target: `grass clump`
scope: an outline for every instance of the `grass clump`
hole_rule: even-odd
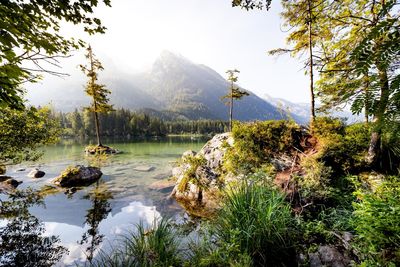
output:
[[[135,230],[123,238],[122,246],[113,250],[112,254],[100,253],[99,257],[95,259],[90,263],[85,264],[88,266],[94,266],[99,267],[103,266],[130,267],[142,267],[165,266],[182,266],[182,261],[178,247],[178,239],[177,234],[169,220],[162,219],[153,223],[152,227],[148,228],[145,227],[142,222],[136,225]]]
[[[296,233],[296,225],[295,220],[291,213],[291,209],[283,194],[272,188],[255,184],[251,184],[243,183],[243,185],[233,191],[229,192],[224,205],[213,225],[216,237],[221,247],[225,246],[231,249],[235,248],[237,251],[231,257],[235,258],[235,255],[247,255],[251,257],[254,265],[261,266],[288,263],[293,259],[294,250],[293,246]]]

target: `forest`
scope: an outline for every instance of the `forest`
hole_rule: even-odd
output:
[[[188,134],[211,135],[224,132],[228,129],[228,123],[223,121],[207,120],[198,120],[194,121],[188,120],[170,120],[157,117],[141,112],[136,112],[123,109],[118,109],[107,114],[101,114],[99,117],[101,127],[100,132],[101,136],[110,137],[145,137]],[[54,114],[54,118],[58,121],[60,121],[60,125],[63,130],[63,136],[68,137],[81,138],[95,136],[95,132],[93,122],[93,115],[88,111],[78,112],[76,109],[74,112],[66,113],[58,113]]]
[[[110,102],[111,89],[101,83],[99,73],[105,69],[91,46],[83,40],[65,37],[60,32],[61,22],[77,25],[90,35],[107,33],[106,26],[96,16],[95,10],[100,4],[112,9],[110,1],[28,1],[9,0],[1,2],[0,9],[0,194],[0,266],[53,266],[57,264],[69,266],[388,266],[400,266],[400,0],[282,0],[280,18],[285,29],[287,46],[267,51],[269,56],[289,55],[300,61],[307,78],[311,116],[308,125],[300,125],[291,119],[239,122],[234,120],[236,108],[250,94],[237,86],[239,70],[226,71],[226,95],[222,97],[228,105],[229,121],[164,119],[141,112],[115,108]],[[76,49],[85,49],[86,62],[79,66],[86,79],[84,90],[91,103],[84,109],[67,113],[55,112],[46,107],[32,107],[25,99],[25,84],[39,81],[43,73],[63,76],[43,66],[58,64],[59,57],[66,57]],[[66,203],[85,203],[83,222],[78,242],[84,259],[63,263],[73,246],[68,247],[56,234],[46,232],[46,223],[37,218],[30,208],[48,205],[51,211],[52,197],[57,197]],[[102,137],[129,137],[163,136],[175,134],[197,134],[214,135],[208,142],[194,149],[192,143],[178,144],[175,151],[154,150],[153,146],[137,156],[133,148],[125,154],[102,143]],[[68,153],[72,146],[61,146],[61,161],[41,164],[29,175],[26,169],[43,156],[43,148],[49,149],[63,138],[80,138],[97,136],[96,146],[80,147],[72,160]],[[127,211],[141,214],[157,214],[153,218],[141,217],[124,232],[116,231],[110,240],[105,238],[104,223]],[[251,16],[253,12],[263,12],[269,16],[275,0],[231,0],[228,4]],[[351,124],[322,112],[349,107],[353,114],[364,114],[364,121]],[[60,175],[53,179],[39,179],[46,174],[39,167],[50,173],[56,169]],[[129,203],[115,211],[114,207],[128,199]],[[182,216],[169,210],[170,206],[184,212]],[[81,207],[71,206],[75,215]],[[102,245],[108,241],[116,241],[108,247]],[[66,166],[67,159],[74,165]],[[267,29],[260,27],[260,34]],[[67,211],[67,204],[61,207]]]

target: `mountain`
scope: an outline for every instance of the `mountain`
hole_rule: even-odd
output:
[[[297,122],[304,124],[308,123],[311,116],[311,105],[308,103],[294,103],[284,99],[280,98],[275,98],[265,93],[263,99],[270,103],[279,109],[290,113]],[[344,110],[331,110],[328,115],[330,115],[334,117],[346,119],[348,123],[351,123],[363,121],[363,117],[360,115],[353,115],[350,111]],[[318,108],[318,103],[317,106]]]
[[[229,84],[222,76],[212,69],[204,65],[194,63],[182,56],[164,50],[154,63],[149,71],[132,75],[124,75],[120,74],[108,76],[100,79],[112,92],[110,102],[117,108],[125,108],[133,110],[144,109],[158,111],[167,111],[175,117],[191,119],[228,119],[228,107],[221,102],[220,98],[227,93]],[[83,82],[73,80],[57,84],[55,90],[37,88],[27,97],[33,105],[43,105],[50,102],[57,110],[70,111],[76,108],[80,108],[88,104],[90,100],[83,92]],[[243,121],[255,120],[278,119],[285,117],[279,109],[275,106],[251,92],[247,91],[250,95],[234,102],[234,118]]]

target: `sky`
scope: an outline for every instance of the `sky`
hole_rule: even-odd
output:
[[[268,11],[246,11],[239,8],[232,8],[230,0],[112,0],[112,8],[101,6],[95,10],[95,16],[101,19],[107,30],[103,35],[87,36],[81,29],[71,25],[62,25],[62,35],[80,37],[92,45],[93,49],[105,68],[104,76],[124,73],[128,75],[148,69],[162,51],[167,50],[180,54],[196,63],[207,65],[226,77],[225,70],[236,68],[240,70],[239,85],[253,92],[262,97],[266,94],[296,102],[308,102],[309,97],[308,88],[308,81],[303,69],[301,59],[286,56],[276,57],[268,56],[266,51],[277,48],[286,47],[285,39],[288,33],[284,31],[283,22],[279,15],[281,8],[279,0],[273,1],[272,8]],[[60,63],[64,67],[61,71],[72,75],[64,80],[80,78],[84,84],[85,77],[78,71],[77,64],[84,62],[83,51],[76,51],[72,57]],[[51,90],[56,90],[61,78],[46,76],[41,83],[28,87],[28,92],[38,86],[47,87]]]

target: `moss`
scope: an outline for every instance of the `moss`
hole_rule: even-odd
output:
[[[68,180],[75,176],[79,174],[80,170],[79,166],[68,166],[58,177],[55,181],[56,183],[59,182]]]
[[[190,182],[198,186],[202,189],[205,189],[205,187],[196,176],[196,171],[198,167],[203,166],[206,164],[206,160],[203,156],[199,155],[195,155],[197,156],[188,156],[184,158],[182,163],[180,164],[185,164],[189,165],[189,168],[185,171],[181,180],[179,184],[178,185],[178,189],[180,192],[184,192],[188,190],[188,183]]]

